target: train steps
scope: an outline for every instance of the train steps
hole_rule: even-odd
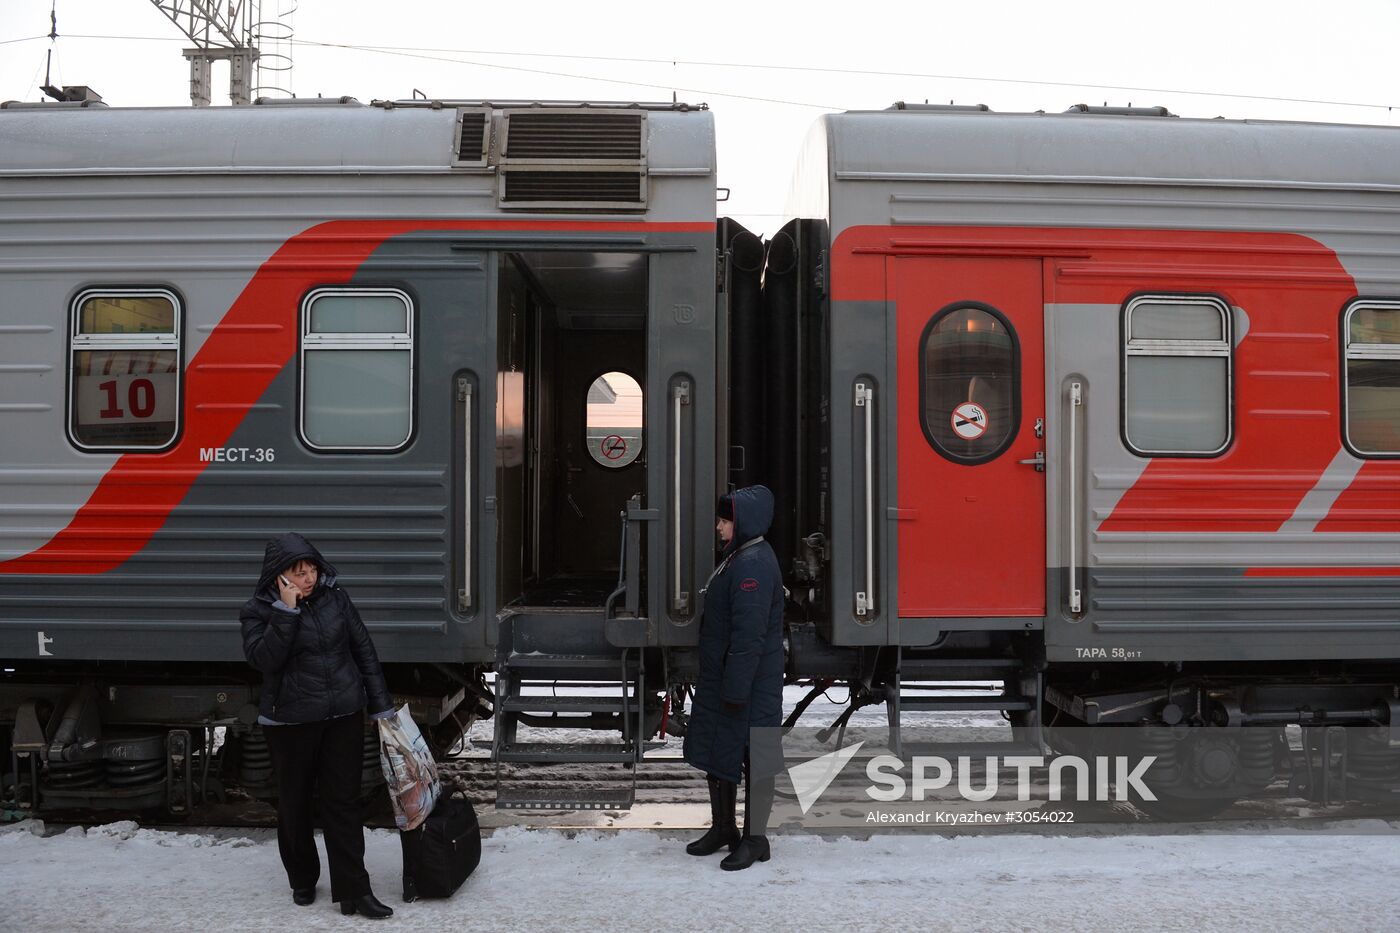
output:
[[[950,759],[965,757],[976,759],[991,756],[1040,756],[1044,749],[1040,713],[1043,691],[1043,675],[1026,672],[1017,661],[1004,659],[910,659],[887,686],[886,701],[891,742],[896,756],[935,755]],[[964,724],[968,717],[957,714],[985,714],[994,712],[1003,714],[1010,726],[989,740],[978,734],[987,728]],[[921,717],[932,725],[913,727],[906,722],[905,713],[935,714]]]
[[[517,615],[502,622],[496,662],[496,721],[492,752],[497,781],[496,809],[543,810],[629,809],[635,799],[636,767],[647,747],[641,740],[644,663],[640,650],[620,648],[581,633],[599,630],[598,619],[565,619],[558,615]],[[555,781],[532,780],[532,770],[567,764],[613,765],[630,769],[632,779],[619,789],[614,780],[605,783],[580,780],[575,788],[560,789]],[[558,645],[563,651],[540,650]]]

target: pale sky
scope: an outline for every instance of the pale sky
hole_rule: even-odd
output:
[[[1281,119],[1400,125],[1395,39],[1400,35],[1400,0],[1183,0],[1153,3],[1107,0],[945,2],[773,3],[558,2],[470,3],[435,0],[263,0],[263,18],[295,4],[292,88],[298,96],[354,96],[361,100],[407,98],[416,89],[438,98],[668,100],[707,103],[716,114],[720,184],[733,193],[718,209],[761,233],[773,233],[782,222],[791,168],[808,125],[824,111],[883,108],[897,100],[986,104],[997,111],[1062,110],[1074,103],[1164,105],[1180,116]],[[53,84],[90,84],[113,106],[188,105],[188,66],[180,51],[189,43],[149,0],[57,0],[59,38],[53,45]],[[40,99],[52,0],[0,0],[0,99]],[[227,72],[216,66],[214,104],[227,105]],[[327,45],[397,47],[393,53],[336,48]]]

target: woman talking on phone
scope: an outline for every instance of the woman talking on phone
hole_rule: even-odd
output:
[[[255,594],[242,608],[241,625],[245,657],[264,677],[259,716],[276,768],[279,792],[279,850],[296,905],[313,904],[321,869],[313,833],[313,792],[319,799],[333,901],[340,903],[342,913],[383,919],[393,912],[374,897],[365,867],[360,792],[366,705],[376,719],[394,712],[374,645],[348,594],[336,584],[336,571],[303,536],[290,532],[268,542]]]

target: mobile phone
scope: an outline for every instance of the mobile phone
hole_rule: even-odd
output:
[[[286,587],[291,588],[292,584],[282,575],[279,575],[278,578],[282,585]]]

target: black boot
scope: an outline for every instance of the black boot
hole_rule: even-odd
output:
[[[292,894],[294,904],[304,906],[313,904],[316,898],[316,890],[314,886],[313,887],[293,889]]]
[[[727,845],[732,853],[740,840],[735,815],[737,792],[737,784],[709,776],[707,780],[711,807],[712,826],[703,836],[687,845],[686,853],[697,856],[707,856]]]
[[[367,894],[341,902],[341,912],[345,915],[359,914],[369,919],[382,919],[392,916],[393,912],[391,908],[378,901],[372,893]]]
[[[746,789],[744,831],[738,845],[721,863],[721,869],[728,871],[744,870],[756,862],[768,861],[771,856],[770,844],[766,838],[766,829],[774,798],[775,779],[771,777],[754,779],[746,769]]]
[[[756,862],[767,862],[771,856],[770,846],[766,836],[754,836],[744,835],[740,840],[736,849],[722,860],[721,868],[726,871],[734,871],[746,869]]]

